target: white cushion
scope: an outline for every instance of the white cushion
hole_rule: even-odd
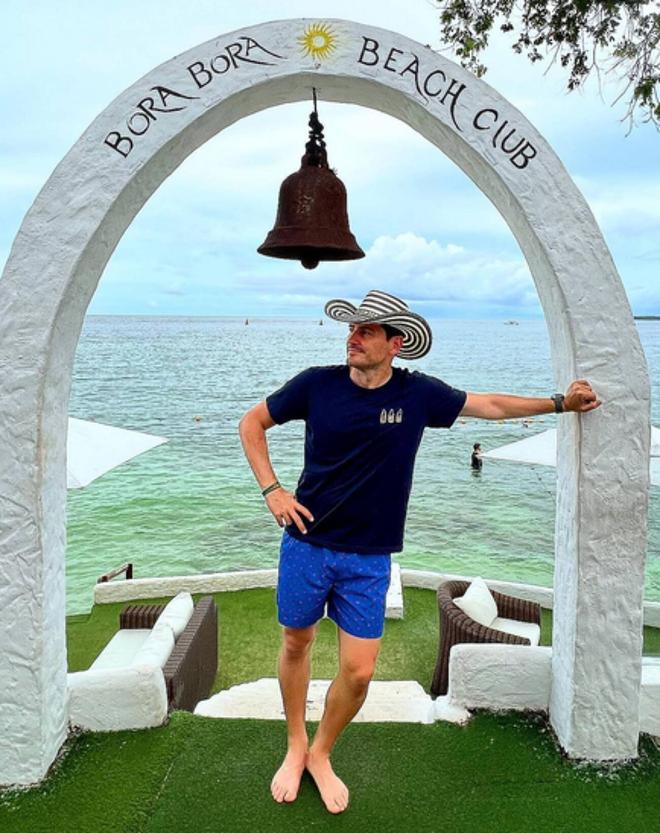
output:
[[[179,637],[188,623],[193,613],[194,605],[191,594],[182,590],[168,603],[162,613],[158,618],[157,623],[163,622],[168,624],[174,633],[175,638]]]
[[[158,621],[143,644],[132,659],[131,666],[143,665],[156,666],[162,668],[167,661],[173,650],[175,641],[172,629],[168,624]]]
[[[471,583],[464,595],[453,599],[454,603],[465,613],[476,622],[488,628],[497,616],[497,605],[488,587],[482,578],[476,577]]]
[[[133,658],[148,638],[152,629],[120,629],[112,638],[91,665],[89,669],[112,669],[129,667]]]
[[[489,627],[514,635],[529,639],[532,647],[538,646],[540,638],[540,628],[538,624],[499,617],[496,617]]]

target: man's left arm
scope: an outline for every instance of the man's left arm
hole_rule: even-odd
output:
[[[501,419],[532,416],[551,413],[557,411],[553,397],[525,397],[503,394],[488,394],[468,393],[460,415],[494,420]],[[562,410],[584,413],[599,407],[601,403],[591,386],[586,380],[576,380],[568,387],[562,403]]]

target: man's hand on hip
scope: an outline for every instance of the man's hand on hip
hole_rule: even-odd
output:
[[[306,534],[307,530],[301,515],[304,515],[309,521],[313,522],[314,518],[310,510],[297,501],[294,495],[283,488],[279,488],[274,491],[269,493],[265,498],[266,503],[273,516],[280,527],[289,525],[295,523],[301,533]]]

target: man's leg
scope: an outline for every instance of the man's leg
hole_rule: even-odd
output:
[[[284,628],[282,645],[278,666],[278,674],[287,724],[288,743],[285,759],[273,778],[270,791],[277,802],[293,802],[297,796],[301,778],[305,767],[308,742],[305,721],[305,708],[310,675],[310,658],[311,648],[316,632],[316,625],[305,628]]]
[[[339,628],[339,671],[328,690],[324,713],[308,753],[306,767],[314,779],[327,809],[333,813],[341,813],[348,805],[349,793],[347,787],[335,774],[330,763],[330,753],[340,733],[360,709],[366,697],[369,684],[373,675],[380,647],[381,638],[362,638],[353,636]]]

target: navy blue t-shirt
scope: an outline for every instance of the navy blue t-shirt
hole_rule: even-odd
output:
[[[431,376],[393,367],[393,375],[385,385],[372,389],[362,388],[350,380],[348,365],[311,368],[300,373],[265,400],[272,419],[279,424],[298,418],[306,421],[304,466],[296,491],[297,500],[311,511],[315,522],[304,521],[309,532],[304,537],[293,523],[287,530],[293,537],[339,551],[366,553],[396,552],[402,550],[405,519],[412,482],[415,456],[425,427],[451,427],[465,403],[466,394]]]

